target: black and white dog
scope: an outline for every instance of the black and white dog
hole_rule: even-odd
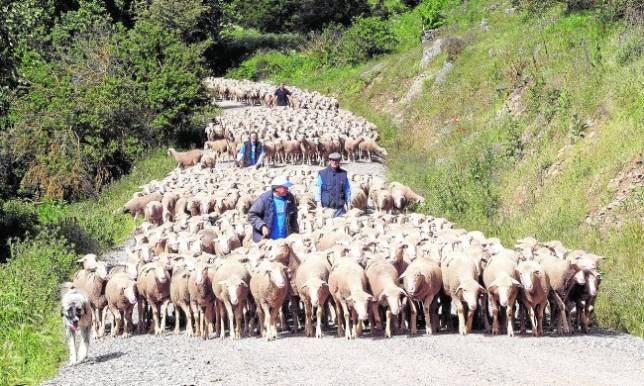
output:
[[[89,299],[85,292],[73,286],[72,283],[64,283],[61,287],[61,313],[66,333],[66,338],[69,350],[69,364],[72,365],[83,361],[87,355],[89,344],[92,321],[92,313]],[[76,338],[79,337],[78,350],[76,344]]]

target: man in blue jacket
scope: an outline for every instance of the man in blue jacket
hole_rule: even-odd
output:
[[[346,213],[345,204],[348,209],[351,202],[351,194],[350,185],[346,171],[340,168],[341,155],[338,153],[333,153],[329,155],[329,165],[324,169],[320,171],[316,179],[316,186],[315,197],[318,207],[331,208],[335,209],[335,217],[340,216]]]
[[[256,132],[251,132],[249,141],[245,142],[237,156],[237,161],[239,165],[243,167],[252,166],[256,168],[260,166],[264,156],[264,149],[262,143],[258,140],[258,136]]]
[[[254,202],[249,211],[248,220],[253,228],[253,241],[258,242],[263,238],[278,239],[285,238],[293,233],[299,233],[299,227],[297,221],[297,207],[295,197],[287,190],[293,184],[284,176],[278,176],[272,182],[270,191],[264,193]]]

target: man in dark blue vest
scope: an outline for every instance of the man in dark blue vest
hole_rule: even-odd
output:
[[[285,88],[284,83],[281,83],[279,87],[275,90],[274,94],[276,101],[276,105],[279,106],[288,106],[288,101],[291,94],[289,90]]]
[[[335,209],[335,216],[340,216],[347,212],[345,207],[349,208],[351,201],[351,195],[350,184],[348,179],[347,172],[339,167],[341,156],[339,153],[333,153],[329,155],[329,165],[324,169],[319,172],[316,181],[316,191],[315,197],[318,207],[331,208]]]
[[[252,132],[250,135],[250,140],[245,142],[237,156],[237,161],[242,167],[253,166],[256,168],[260,166],[264,155],[264,151],[262,143],[258,141],[258,137],[256,132]]]

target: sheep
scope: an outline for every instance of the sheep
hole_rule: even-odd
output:
[[[394,203],[393,198],[391,194],[388,190],[384,189],[373,189],[369,191],[369,196],[373,202],[376,209],[380,212],[391,213],[394,207]]]
[[[195,270],[191,272],[188,283],[191,307],[195,320],[195,335],[200,335],[203,339],[207,339],[211,331],[212,324],[215,318],[215,299],[212,287],[212,278],[215,272],[215,268],[203,263],[197,263]]]
[[[408,187],[400,183],[396,182],[392,182],[389,186],[390,191],[393,199],[394,207],[400,211],[404,211],[409,204],[421,204],[424,202],[424,198],[414,192]]]
[[[521,292],[520,301],[521,307],[527,309],[531,323],[533,336],[539,336],[543,335],[543,324],[545,309],[548,299],[548,295],[551,289],[548,277],[539,263],[532,260],[527,260],[518,262],[517,271],[523,288]],[[522,333],[525,333],[525,323],[523,317],[521,320],[521,326]]]
[[[123,337],[128,338],[130,335],[129,327],[133,325],[132,318],[133,309],[138,300],[138,295],[136,281],[131,278],[127,273],[113,273],[107,283],[105,293],[108,306],[113,315],[114,323],[111,332],[112,338],[119,334],[121,320],[124,320],[123,333]]]
[[[181,197],[178,192],[168,192],[170,193],[164,194],[161,200],[162,208],[162,222],[168,222],[174,220],[175,207],[177,202]]]
[[[372,294],[377,301],[371,304],[371,312],[376,321],[377,329],[381,330],[382,326],[378,304],[385,307],[386,322],[385,329],[385,337],[389,339],[392,335],[392,329],[391,324],[392,320],[392,316],[397,316],[401,310],[402,306],[401,297],[407,297],[405,293],[397,284],[399,274],[394,266],[386,260],[372,260],[367,267],[365,271]]]
[[[288,288],[288,283],[286,275],[286,268],[282,263],[264,261],[255,269],[251,275],[250,282],[250,290],[257,307],[257,312],[260,324],[261,335],[269,341],[277,338],[277,330],[276,326],[279,312],[287,294]]]
[[[454,252],[450,261],[446,264],[441,266],[443,283],[444,290],[455,304],[459,320],[459,333],[465,335],[471,332],[472,328],[473,317],[477,307],[479,294],[486,291],[478,282],[477,267],[473,260],[463,253],[458,252]],[[467,321],[464,317],[467,310]],[[468,308],[464,308],[464,302]]]
[[[316,323],[315,338],[322,338],[322,333],[321,324],[324,307],[330,294],[329,290],[328,279],[331,267],[325,254],[320,253],[307,257],[297,269],[295,276],[295,285],[297,293],[304,304],[305,310],[305,333],[307,337],[313,336],[312,317],[314,309],[316,313]]]
[[[97,267],[97,256],[94,254],[86,254],[81,258],[77,260],[76,261],[76,262],[81,263],[83,263],[83,269],[87,271],[95,271]]]
[[[551,306],[552,315],[558,314],[558,332],[565,334],[570,334],[571,328],[567,316],[567,308],[566,303],[570,293],[575,284],[575,276],[579,270],[572,264],[569,261],[560,259],[557,257],[548,255],[542,257],[538,260],[547,276],[551,286],[551,290],[549,294],[549,302]]]
[[[105,332],[105,320],[106,314],[104,310],[107,305],[107,301],[105,297],[105,287],[107,283],[108,275],[105,263],[98,261],[95,270],[91,271],[83,269],[77,272],[74,277],[73,286],[82,290],[87,294],[91,305],[93,318],[92,329],[94,338],[103,337]]]
[[[198,149],[191,150],[186,152],[178,152],[173,148],[168,148],[168,156],[173,156],[177,163],[177,167],[183,168],[197,165],[200,161],[203,155],[203,151]]]
[[[249,291],[250,274],[244,265],[237,261],[233,260],[226,260],[222,264],[216,271],[213,277],[212,282],[213,292],[216,298],[217,317],[221,322],[221,329],[220,338],[225,338],[225,330],[223,324],[223,310],[226,310],[229,326],[231,339],[240,339],[241,335],[242,310],[246,304]]]
[[[362,332],[362,322],[368,319],[369,309],[369,302],[377,301],[371,294],[367,292],[368,284],[364,269],[356,262],[349,258],[340,258],[333,266],[332,270],[329,275],[329,290],[334,300],[336,307],[336,311],[338,336],[344,335],[348,339],[357,338]]]
[[[186,318],[186,336],[193,336],[193,316],[191,306],[191,301],[189,287],[188,285],[191,272],[189,268],[183,265],[173,268],[170,284],[170,299],[174,305],[175,315],[175,325],[174,334],[177,335],[180,333],[180,310],[183,312]]]
[[[154,192],[149,194],[133,198],[124,204],[122,208],[123,213],[130,213],[134,218],[134,222],[139,215],[143,215],[145,207],[149,202],[154,201],[159,201],[163,198],[160,192]]]
[[[152,224],[159,225],[163,222],[163,204],[159,201],[151,201],[146,204],[144,211],[144,217],[146,221]]]
[[[426,334],[430,335],[438,330],[438,321],[435,306],[437,297],[442,289],[442,273],[438,263],[429,259],[418,258],[411,263],[401,275],[404,290],[411,300],[422,301],[426,327]],[[411,335],[417,335],[416,318],[416,311],[413,302],[411,302]]]
[[[167,308],[170,298],[170,273],[168,272],[167,265],[159,261],[155,261],[144,265],[141,270],[138,282],[138,289],[142,299],[144,299],[152,309],[153,320],[154,324],[154,335],[161,335],[165,329],[166,321],[166,314]],[[139,315],[143,315],[143,309],[139,306]],[[161,319],[159,322],[159,314],[161,314]]]
[[[516,261],[509,256],[496,255],[487,264],[483,273],[483,282],[485,285],[492,308],[493,316],[492,334],[496,335],[499,334],[499,307],[505,307],[507,320],[507,336],[514,336],[513,323],[515,301],[519,293],[519,288],[521,288],[521,283],[517,280]]]
[[[386,149],[377,145],[376,141],[370,138],[368,138],[359,143],[358,148],[361,155],[361,159],[365,160],[364,159],[364,154],[367,153],[367,159],[372,160],[372,155],[376,155],[378,157],[383,158],[388,155]]]

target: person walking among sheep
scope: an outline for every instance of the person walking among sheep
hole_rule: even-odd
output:
[[[258,136],[256,132],[251,132],[249,140],[244,143],[239,152],[237,156],[237,164],[243,167],[253,166],[257,168],[261,165],[264,155],[264,149],[262,143],[258,140]]]
[[[275,90],[274,95],[276,98],[276,105],[279,106],[288,106],[288,101],[291,94],[291,92],[287,89],[285,87],[284,83],[281,83],[279,87]]]
[[[263,193],[253,204],[249,210],[248,219],[253,228],[253,241],[258,242],[263,238],[276,239],[282,239],[287,237],[293,233],[299,233],[299,227],[297,221],[297,207],[295,198],[293,194],[288,191],[292,184],[286,176],[279,176],[274,178],[271,184],[271,190]]]
[[[338,153],[331,153],[329,156],[329,163],[327,167],[320,171],[316,179],[315,199],[318,207],[329,208],[335,209],[335,216],[341,216],[346,213],[351,201],[351,192],[350,185],[346,171],[339,166],[342,156]]]

